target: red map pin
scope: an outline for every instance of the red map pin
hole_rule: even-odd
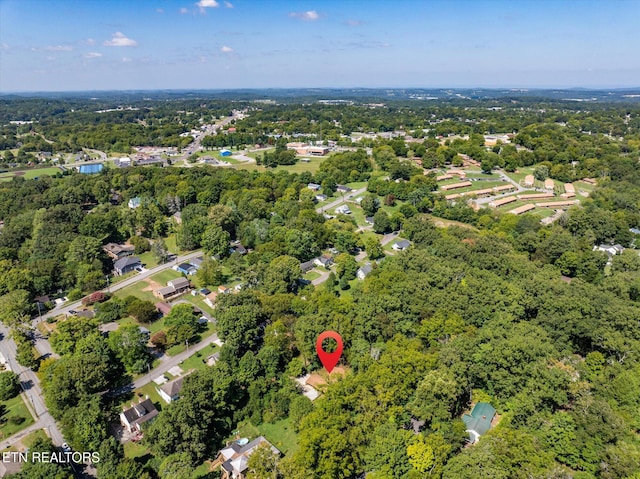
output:
[[[316,343],[316,350],[319,358],[328,373],[332,371],[340,359],[343,349],[343,344],[341,336],[336,331],[325,331],[318,336]],[[323,350],[323,341],[327,338],[331,338],[335,340],[337,344],[336,351],[328,353]]]

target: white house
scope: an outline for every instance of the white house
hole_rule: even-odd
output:
[[[346,215],[351,214],[351,211],[347,205],[342,205],[335,209],[336,214],[337,213],[340,214],[344,214]]]

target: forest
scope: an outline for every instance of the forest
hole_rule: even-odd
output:
[[[398,102],[378,109],[360,105],[242,104],[250,113],[229,132],[214,136],[230,143],[232,135],[246,135],[236,146],[295,132],[340,141],[353,132],[406,130],[419,142],[380,138],[326,158],[315,173],[269,169],[265,172],[205,166],[190,168],[107,168],[93,176],[73,172],[30,180],[18,177],[0,184],[0,322],[14,330],[21,364],[38,370],[49,409],[74,449],[101,451],[97,477],[109,479],[191,477],[194,469],[215,456],[239,423],[272,424],[287,420],[296,435],[296,448],[277,460],[262,452],[251,457],[247,478],[441,478],[640,479],[640,257],[634,228],[640,228],[640,109],[633,104],[577,105],[562,101],[494,99],[459,104]],[[105,287],[111,264],[101,247],[107,243],[130,241],[138,252],[150,251],[162,258],[170,235],[181,252],[201,248],[211,259],[198,277],[214,286],[227,271],[248,285],[237,294],[222,295],[215,310],[217,332],[224,344],[217,364],[186,376],[180,400],[168,404],[144,430],[145,458],[127,457],[121,444],[109,435],[108,423],[116,421],[121,400],[115,391],[149,364],[148,349],[129,347],[140,343],[137,328],[122,328],[105,338],[97,329],[102,322],[151,314],[136,298],[100,297],[96,319],[67,319],[49,341],[60,358],[42,360],[32,354],[29,329],[38,296],[82,298]],[[30,130],[45,137],[60,149],[92,148],[123,152],[129,147],[162,141],[194,126],[199,115],[221,116],[240,105],[221,100],[215,104],[150,102],[147,109],[97,114],[66,100],[51,100],[48,108],[39,110],[42,99],[17,100],[10,118],[37,118],[39,123],[3,126],[4,149]],[[598,185],[586,201],[567,210],[555,223],[545,226],[531,213],[519,216],[442,200],[435,179],[408,159],[421,158],[424,169],[453,165],[460,153],[475,157],[485,169],[545,168],[548,176],[564,182],[586,177],[598,178]],[[331,192],[338,183],[367,182],[362,209],[375,218],[374,233],[400,232],[413,245],[406,251],[386,256],[378,243],[360,233],[352,216],[325,217],[316,211],[312,182]],[[316,336],[328,329],[338,331],[344,340],[343,374],[332,374],[320,397],[313,402],[302,395],[294,378],[322,368],[315,352]],[[489,402],[498,412],[498,423],[474,445],[468,445],[462,415],[478,402]],[[300,280],[300,265],[330,248],[338,250],[336,269],[317,287]],[[170,319],[172,342],[194,337],[199,333],[177,310]],[[380,258],[364,281],[355,281],[355,256],[364,250],[371,259]],[[17,477],[65,477],[66,471],[33,464]],[[485,149],[483,134],[513,132],[513,143]],[[610,259],[593,245],[616,242],[628,249]],[[235,239],[251,251],[243,257],[228,250]],[[402,205],[390,215],[380,206],[396,201]],[[142,207],[128,208],[128,199],[141,198]],[[266,160],[280,162],[281,146]],[[199,112],[192,120],[177,110]],[[179,210],[181,225],[170,219]]]

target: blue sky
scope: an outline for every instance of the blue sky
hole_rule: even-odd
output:
[[[333,0],[300,1],[256,0],[0,0],[0,91],[40,91],[219,88],[362,87],[640,87],[640,0],[435,1]]]

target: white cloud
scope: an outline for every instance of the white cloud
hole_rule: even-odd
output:
[[[95,45],[95,40],[93,38],[89,38],[85,40],[85,44],[88,45]]]
[[[158,8],[157,10],[156,8],[156,12],[162,14],[164,13],[164,10],[162,8]]]
[[[103,56],[102,53],[96,52],[89,52],[84,55],[84,58],[90,59],[93,58],[98,58]]]
[[[200,9],[200,13],[205,13],[205,9],[208,8],[215,8],[219,7],[219,3],[215,0],[201,0],[196,3],[196,4]]]
[[[122,32],[117,32],[112,35],[112,39],[103,42],[103,45],[113,47],[132,47],[138,45],[137,41],[127,38]]]
[[[234,8],[233,4],[230,2],[229,1],[225,1],[224,3],[226,8]]]
[[[222,52],[225,53],[229,53],[233,52],[233,49],[230,47],[225,45],[220,48],[221,53]]]
[[[71,51],[74,49],[73,46],[69,45],[49,45],[44,48],[45,51]]]
[[[182,7],[179,11],[180,14],[186,14],[188,13],[188,9],[184,7]]]
[[[313,10],[309,10],[311,11],[299,12],[293,12],[289,13],[289,16],[293,18],[297,18],[306,21],[314,21],[319,19],[320,15],[317,11]]]
[[[351,19],[349,19],[345,21],[345,24],[349,26],[359,26],[363,24],[363,22],[359,20]]]
[[[132,59],[128,57],[122,57],[121,61],[125,63],[132,62]]]

